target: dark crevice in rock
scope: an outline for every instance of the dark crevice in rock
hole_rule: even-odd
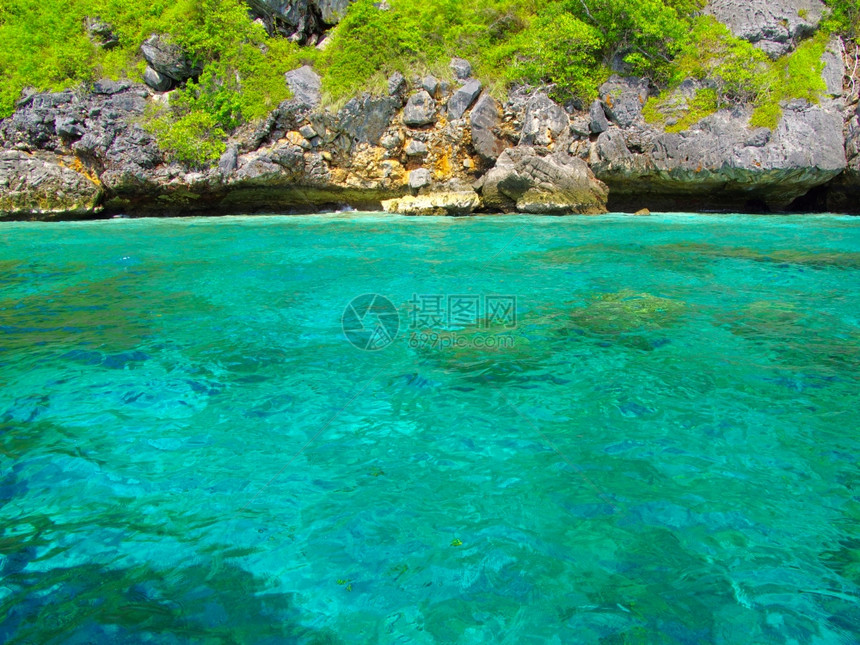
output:
[[[788,206],[787,211],[797,213],[820,213],[827,212],[828,208],[827,204],[831,183],[825,185],[816,187],[812,189],[804,195],[797,198]]]

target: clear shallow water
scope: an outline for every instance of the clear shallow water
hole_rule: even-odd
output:
[[[0,642],[286,643],[860,643],[860,396],[860,218],[667,217],[408,219],[375,216],[121,221],[3,226],[0,244]],[[465,346],[454,349],[410,344],[409,301],[416,295],[517,295],[517,329],[456,329]],[[344,339],[340,320],[347,302],[365,292],[384,294],[401,310],[399,339],[380,352],[359,352]],[[510,338],[505,350],[476,347],[480,335]]]

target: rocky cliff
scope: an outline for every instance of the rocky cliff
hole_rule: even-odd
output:
[[[654,90],[645,79],[615,76],[600,88],[600,99],[583,109],[555,104],[541,88],[515,88],[500,102],[474,76],[467,60],[451,60],[451,81],[393,75],[384,93],[358,95],[336,111],[320,107],[321,80],[309,66],[288,73],[285,80],[294,94],[261,122],[238,129],[217,165],[202,169],[167,162],[152,136],[141,125],[148,104],[169,102],[171,88],[196,74],[192,63],[156,34],[141,45],[147,64],[146,85],[103,81],[74,92],[32,94],[21,101],[14,115],[0,122],[0,218],[32,218],[319,210],[347,206],[422,215],[463,215],[478,212],[570,213],[595,214],[611,209],[734,210],[783,211],[798,208],[860,212],[860,120],[855,112],[857,98],[843,91],[844,68],[839,48],[831,47],[823,60],[827,94],[816,104],[796,100],[786,104],[775,129],[748,127],[751,108],[741,105],[718,111],[683,132],[667,132],[663,126],[646,123],[641,109]],[[777,57],[815,30],[823,10],[818,0],[741,3],[713,0],[707,9],[738,34]],[[303,40],[319,37],[321,27],[336,21],[350,2],[318,0],[278,2],[255,0],[253,6],[273,26]]]

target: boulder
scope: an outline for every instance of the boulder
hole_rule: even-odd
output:
[[[344,16],[349,6],[354,0],[316,0],[313,2],[319,10],[323,22],[329,25],[333,25],[339,22]]]
[[[375,97],[364,93],[362,96],[351,99],[340,111],[337,116],[338,122],[335,128],[353,142],[376,145],[389,126],[400,105],[399,101],[392,97]]]
[[[152,69],[179,82],[183,82],[190,78],[198,76],[202,70],[202,65],[191,60],[181,47],[170,42],[167,36],[159,34],[154,34],[144,42],[141,48],[142,55]]]
[[[424,168],[420,168],[410,172],[408,182],[410,188],[414,190],[418,190],[431,184],[431,174],[429,170]]]
[[[546,94],[539,92],[530,98],[526,106],[520,140],[520,144],[546,146],[551,144],[561,135],[569,130],[570,124],[570,118],[563,108],[550,99]]]
[[[605,213],[608,194],[606,186],[597,180],[585,162],[561,152],[550,155],[541,155],[539,151],[529,146],[519,146],[504,151],[499,158],[496,166],[485,175],[481,189],[485,206],[493,209],[541,214],[594,214]]]
[[[55,162],[16,151],[0,151],[0,218],[27,218],[33,216],[43,218],[47,215],[55,214],[83,216],[97,213],[103,190],[99,184],[85,174]]]
[[[439,80],[435,77],[431,75],[427,75],[422,80],[422,87],[431,97],[436,98],[436,95],[439,88]]]
[[[235,171],[238,165],[238,152],[236,146],[230,146],[220,157],[218,165],[219,172],[223,175],[229,175],[234,171]]]
[[[415,140],[410,140],[405,148],[406,155],[410,157],[418,157],[425,156],[428,152],[428,147],[425,143]]]
[[[447,106],[448,116],[449,120],[455,120],[461,118],[470,107],[481,92],[482,86],[480,81],[474,79],[468,81],[461,87],[457,89],[449,100]]]
[[[308,64],[297,69],[289,71],[285,74],[286,82],[295,100],[301,104],[313,108],[318,106],[321,101],[321,79],[317,73]]]
[[[501,123],[501,117],[499,107],[495,100],[489,93],[484,92],[471,111],[470,120],[472,145],[479,156],[488,161],[494,162],[506,147],[504,142],[496,136],[495,130]]]
[[[450,62],[449,66],[457,79],[464,80],[469,78],[472,73],[472,67],[470,62],[464,59],[455,57]]]
[[[600,100],[595,100],[591,105],[589,111],[589,119],[590,117],[589,128],[591,134],[600,134],[609,129],[609,122],[606,116],[603,105]]]
[[[403,123],[408,126],[419,127],[431,124],[436,121],[436,104],[427,91],[422,89],[414,94],[409,98],[403,111]]]
[[[729,28],[735,36],[751,42],[775,59],[791,51],[797,41],[812,34],[817,28],[825,12],[825,5],[819,0],[710,0],[705,8],[705,12],[710,14]]]
[[[401,72],[396,72],[388,78],[387,87],[389,96],[393,96],[402,100],[405,97],[408,87],[407,81]]]
[[[328,27],[337,23],[345,14],[349,6],[355,0],[247,0],[247,3],[255,14],[261,17],[268,32],[272,35],[276,33],[285,35],[302,44],[312,44],[325,32]]]
[[[133,88],[133,84],[131,82],[123,80],[119,81],[115,81],[108,79],[101,79],[94,82],[91,87],[91,93],[94,95],[110,96],[122,93]]]
[[[481,206],[481,198],[473,191],[454,191],[450,192],[432,193],[427,195],[409,196],[383,201],[382,206],[386,212],[406,215],[425,216],[454,216],[471,214]]]
[[[642,121],[642,109],[649,96],[649,88],[647,79],[632,77],[622,77],[614,75],[599,88],[599,95],[605,111],[611,121],[623,127],[629,127]]]
[[[147,66],[144,72],[144,81],[149,87],[158,92],[165,92],[171,89],[173,82],[171,78],[155,70],[151,67]]]
[[[86,133],[79,122],[74,118],[66,116],[60,116],[55,121],[55,132],[61,137],[67,140],[80,138]]]

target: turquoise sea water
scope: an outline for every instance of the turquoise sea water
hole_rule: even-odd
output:
[[[414,219],[355,214],[346,216],[149,220],[3,225],[0,234],[0,643],[859,643],[860,631],[860,218],[661,215],[657,217]],[[400,312],[399,336],[380,351],[358,351],[340,328],[346,304],[361,294],[384,294]],[[516,321],[500,315],[489,328],[426,318],[431,304],[466,297],[516,297]],[[368,317],[391,331],[378,304]]]

